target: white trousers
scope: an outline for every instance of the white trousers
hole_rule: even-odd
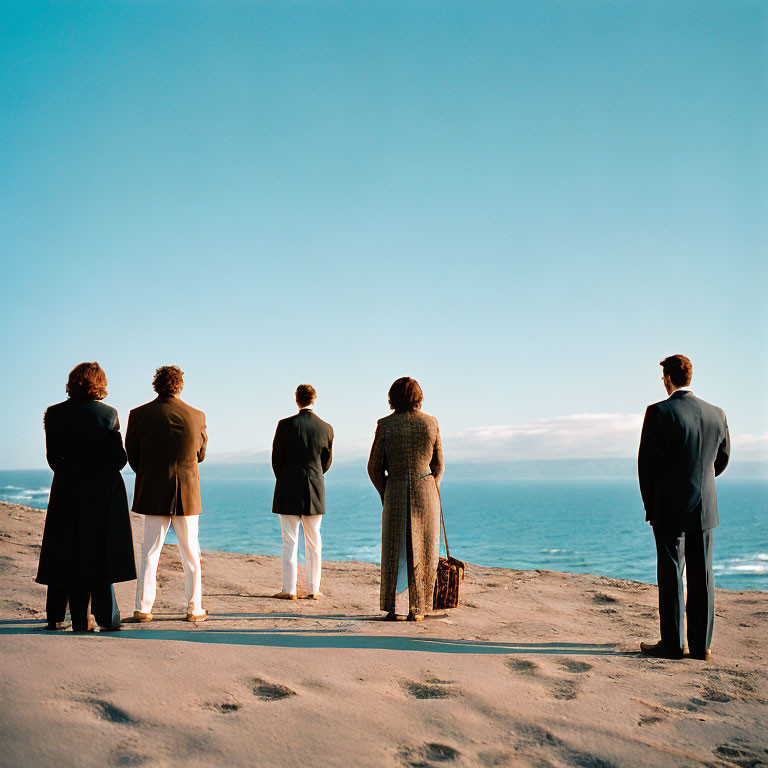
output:
[[[151,613],[156,597],[156,575],[163,544],[171,524],[177,537],[185,578],[185,595],[187,602],[187,612],[196,615],[203,614],[202,601],[201,566],[200,548],[198,538],[199,516],[172,516],[144,515],[144,535],[138,572],[136,599],[136,610],[145,613]]]
[[[308,515],[304,516],[280,514],[283,546],[282,551],[282,591],[291,594],[297,594],[298,567],[298,539],[299,525],[303,526],[305,543],[306,561],[310,593],[316,593],[320,592],[322,560],[322,543],[320,533],[322,515]]]

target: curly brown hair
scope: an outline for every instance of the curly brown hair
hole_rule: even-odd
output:
[[[423,394],[419,384],[416,380],[409,377],[403,377],[396,380],[389,389],[388,396],[389,406],[398,413],[418,410],[421,406],[423,398]]]
[[[66,390],[68,398],[86,400],[103,400],[107,395],[107,381],[106,374],[97,362],[83,362],[75,367],[69,374]]]
[[[157,368],[153,381],[153,388],[160,396],[167,397],[172,397],[178,395],[181,391],[183,387],[183,371],[177,366],[173,365],[171,366],[164,366]]]
[[[678,354],[667,357],[659,363],[662,366],[664,375],[668,376],[670,380],[675,387],[681,387],[690,385],[692,377],[692,364],[690,360],[683,355]]]
[[[310,385],[306,384],[302,384],[297,387],[295,395],[297,404],[301,408],[311,405],[316,398],[316,390]]]

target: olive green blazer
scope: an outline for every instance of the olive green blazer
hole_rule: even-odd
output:
[[[207,440],[205,414],[175,397],[159,397],[131,411],[126,432],[126,451],[129,463],[136,475],[132,508],[134,512],[147,515],[197,515],[202,512],[198,468],[198,463],[204,460]]]

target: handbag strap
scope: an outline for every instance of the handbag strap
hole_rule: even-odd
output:
[[[437,491],[440,509],[440,515],[442,531],[445,544],[446,554],[447,558],[450,558],[450,556],[445,525],[440,492],[436,482],[436,487]]]

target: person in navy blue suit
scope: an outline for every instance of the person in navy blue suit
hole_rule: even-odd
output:
[[[320,419],[311,408],[316,398],[316,390],[309,384],[300,384],[296,390],[296,400],[299,410],[297,414],[279,421],[274,438],[272,452],[272,465],[276,479],[272,511],[279,516],[283,539],[282,562],[282,590],[273,596],[282,599],[295,600],[298,596],[298,532],[300,524],[304,531],[307,570],[310,591],[308,598],[321,599],[322,542],[320,528],[325,510],[325,492],[324,475],[331,466],[334,433],[331,425]]]
[[[727,421],[723,410],[695,396],[689,389],[692,376],[692,362],[684,355],[673,355],[662,360],[663,382],[669,397],[648,407],[645,415],[638,457],[638,477],[647,520],[653,528],[657,552],[657,575],[661,640],[655,644],[641,643],[641,650],[645,655],[669,658],[682,658],[686,637],[685,620],[687,615],[687,637],[691,658],[709,660],[714,618],[713,529],[719,525],[715,478],[724,471],[729,461],[730,443]],[[688,596],[685,603],[683,576],[684,568],[686,573]]]

